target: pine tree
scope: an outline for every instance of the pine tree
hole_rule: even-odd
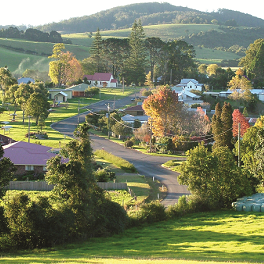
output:
[[[146,72],[145,74],[146,58],[146,49],[144,41],[145,41],[145,35],[140,19],[139,22],[135,21],[132,27],[132,31],[129,38],[130,53],[129,57],[125,63],[124,72],[121,74],[125,77],[127,84],[134,83],[137,85],[142,84],[144,84],[145,80]]]
[[[98,72],[102,72],[103,70],[103,66],[102,68],[103,62],[102,56],[103,48],[103,44],[102,39],[99,28],[98,28],[93,42],[91,46],[90,51],[91,57],[95,63],[97,73]]]
[[[222,126],[222,130],[221,141],[222,146],[228,146],[231,151],[233,149],[232,138],[233,138],[232,133],[232,126],[233,122],[232,117],[232,106],[228,103],[225,102],[222,108],[221,118]]]
[[[232,108],[230,104],[225,102],[222,108],[221,107],[219,103],[216,105],[215,110],[215,114],[213,115],[212,122],[212,134],[213,132],[215,142],[214,147],[227,146],[228,146],[231,151],[233,147],[232,140],[232,123],[233,125],[232,116]]]

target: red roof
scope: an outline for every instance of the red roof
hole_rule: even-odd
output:
[[[86,76],[87,80],[92,81],[111,81],[112,75],[111,73],[96,73],[93,75],[84,75],[84,79]]]
[[[49,152],[52,148],[36,144],[20,141],[13,143],[3,146],[4,153],[3,157],[5,157],[10,158],[10,159],[14,164],[15,165],[31,165],[46,166],[47,160],[57,155],[56,153]]]

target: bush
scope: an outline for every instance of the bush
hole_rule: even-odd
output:
[[[108,152],[104,150],[97,150],[93,153],[100,158],[104,159],[112,163],[116,166],[128,172],[136,172],[136,167],[135,169],[134,165],[127,161]]]
[[[136,216],[137,219],[133,219],[137,221],[135,222],[142,223],[152,223],[161,221],[166,220],[167,216],[166,217],[165,207],[161,204],[158,202],[150,202],[152,203],[144,204],[140,207],[140,210]]]
[[[111,171],[110,170],[107,166],[106,168],[102,169],[99,168],[94,174],[95,174],[96,181],[99,182],[108,182],[109,180],[113,180],[115,177],[115,172]]]
[[[134,142],[131,140],[127,140],[125,143],[125,147],[130,148],[134,145]]]

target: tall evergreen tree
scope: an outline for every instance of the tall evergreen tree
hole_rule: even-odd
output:
[[[232,150],[234,146],[233,147],[232,140],[233,137],[232,132],[232,127],[233,123],[232,116],[232,111],[233,113],[232,106],[228,103],[224,102],[224,104],[222,108],[221,118],[222,126],[222,136],[221,134],[222,140],[222,146],[228,146],[229,149]]]
[[[97,73],[98,72],[103,72],[103,55],[102,57],[103,49],[103,43],[99,28],[98,28],[93,42],[91,46],[90,51],[91,57],[95,63]]]
[[[135,21],[132,27],[132,31],[130,35],[129,40],[130,52],[129,57],[125,63],[125,65],[124,70],[122,74],[126,80],[127,84],[135,83],[136,85],[143,84],[145,81],[146,72],[145,74],[146,59],[147,53],[146,54],[146,49],[144,41],[145,41],[145,35],[140,19],[139,22]]]
[[[233,122],[232,117],[232,108],[230,104],[225,102],[222,108],[219,103],[216,105],[215,110],[215,114],[213,115],[212,122],[212,132],[214,136],[215,143],[214,144],[214,148],[219,147],[229,146],[228,147],[231,151],[233,147],[232,140],[232,126]]]

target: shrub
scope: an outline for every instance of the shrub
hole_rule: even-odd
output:
[[[136,172],[136,167],[135,169],[134,165],[127,161],[108,152],[104,150],[97,150],[93,153],[100,158],[102,158],[112,163],[116,166],[128,172]]]
[[[131,140],[127,140],[125,143],[125,147],[130,148],[134,145],[134,142]]]
[[[113,180],[115,177],[115,172],[111,171],[110,170],[107,166],[106,168],[100,169],[100,168],[96,171],[95,172],[95,177],[97,182],[108,182],[109,180]]]
[[[138,217],[138,221],[141,223],[152,223],[161,221],[166,220],[167,215],[166,217],[165,207],[161,204],[158,202],[150,202],[152,203],[144,204],[140,207],[140,211]]]

